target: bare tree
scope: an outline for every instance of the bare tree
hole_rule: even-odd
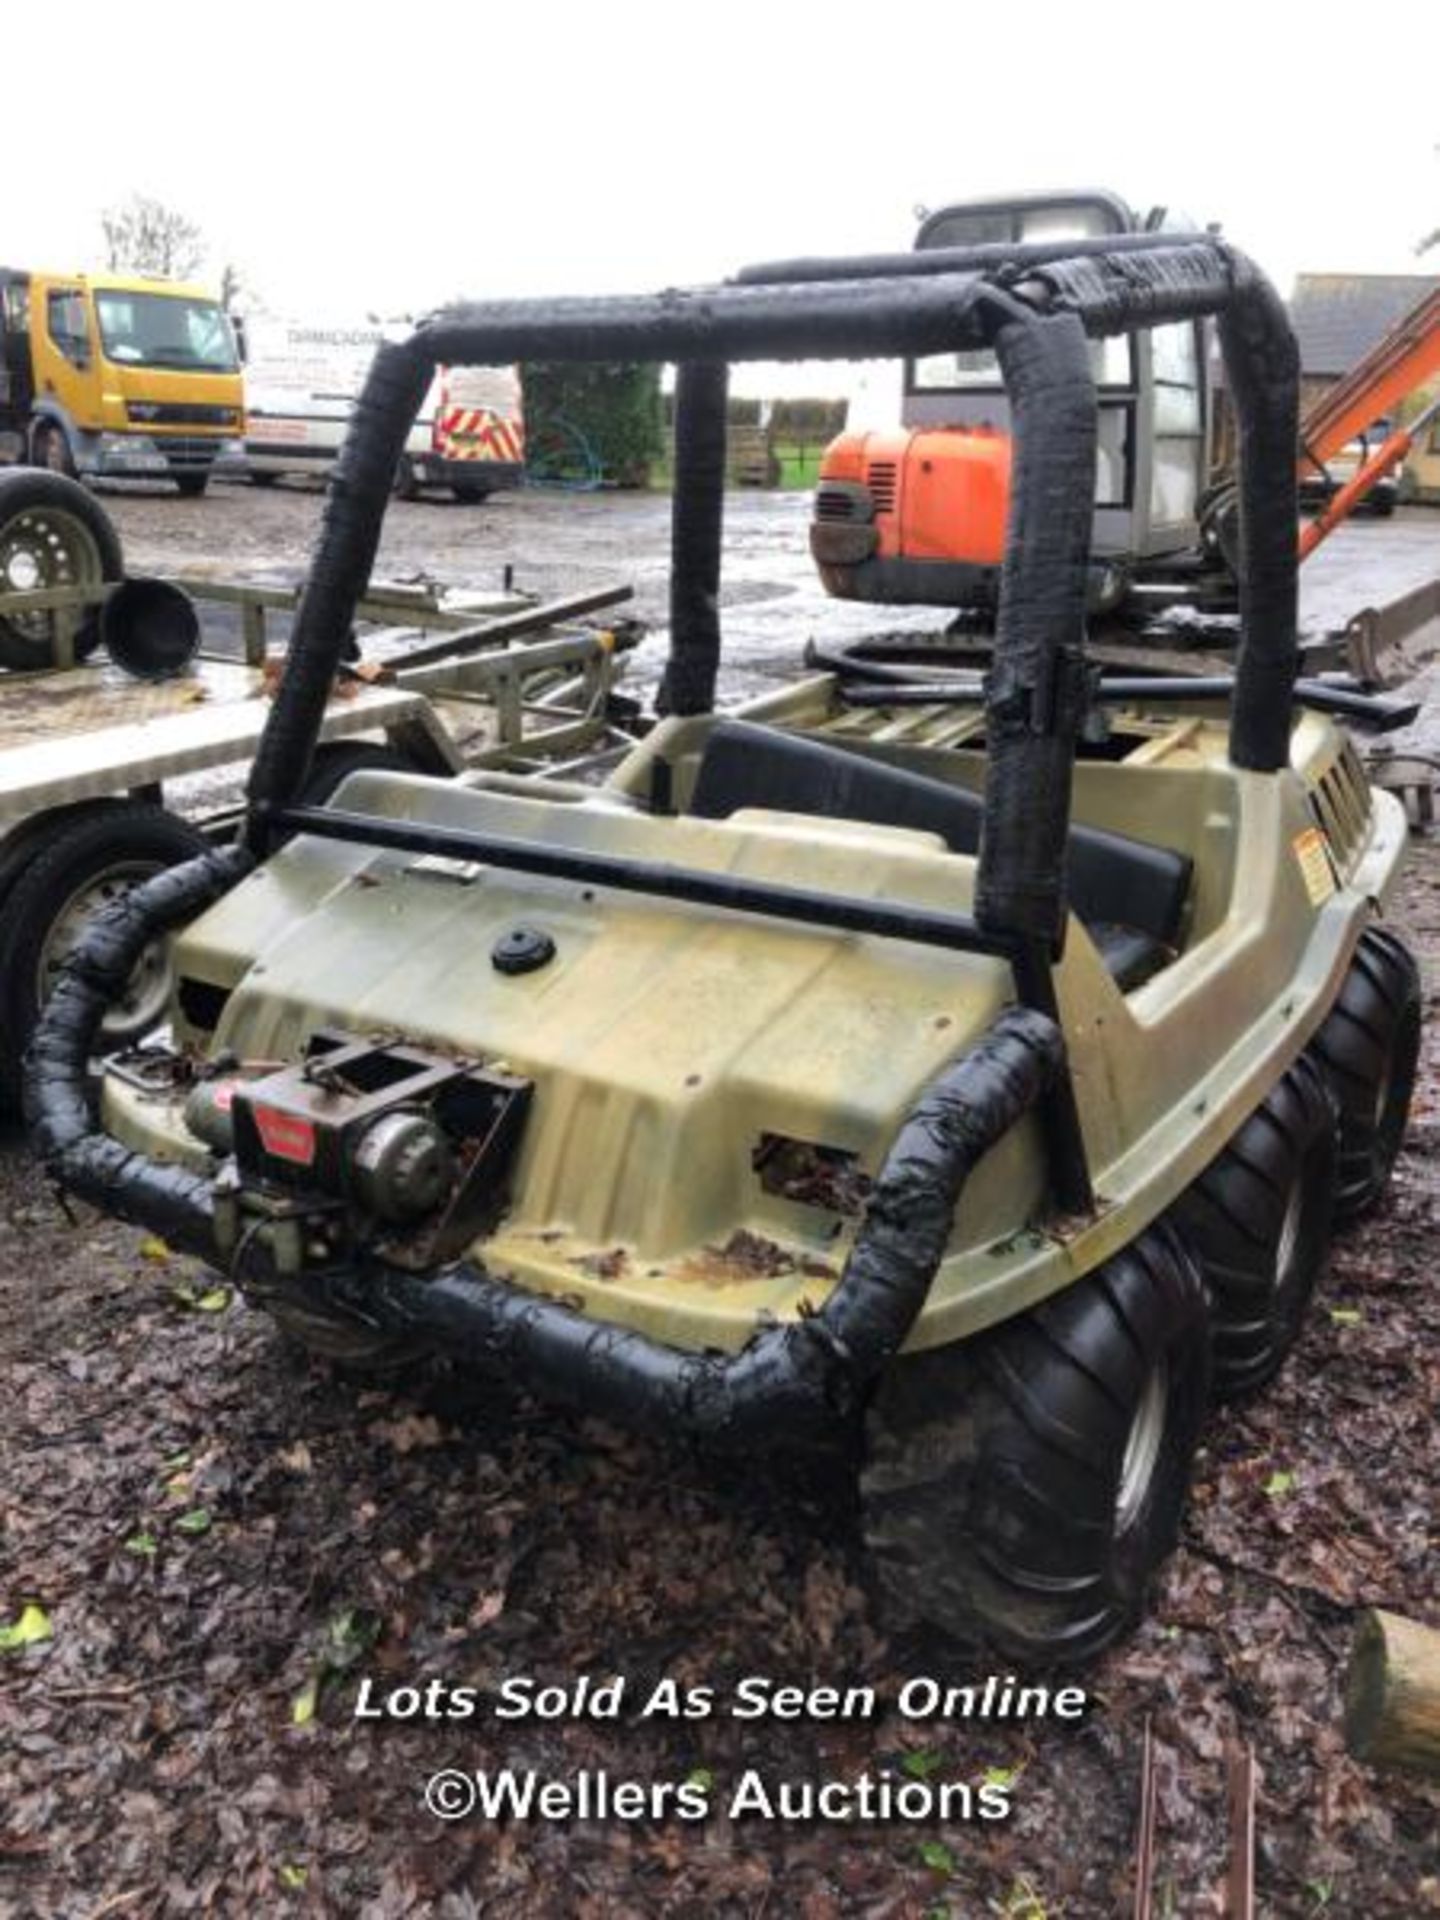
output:
[[[204,256],[204,242],[200,228],[177,210],[137,192],[124,203],[105,210],[101,215],[108,265],[111,271],[126,270],[183,279],[195,272]]]

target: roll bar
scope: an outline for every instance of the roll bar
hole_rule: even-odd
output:
[[[1298,355],[1279,298],[1250,260],[1216,237],[1126,236],[752,267],[733,284],[633,297],[490,302],[448,309],[376,355],[342,449],[279,690],[250,775],[248,841],[257,852],[268,846],[305,781],[329,692],[372,566],[396,461],[437,365],[524,361],[677,361],[676,492],[672,536],[672,633],[661,705],[681,715],[712,711],[717,677],[726,367],[733,360],[896,356],[984,348],[995,350],[1012,403],[1014,477],[987,709],[986,819],[975,913],[982,927],[1060,948],[1065,925],[1064,868],[1071,762],[1085,697],[1083,639],[1095,448],[1095,395],[1084,338],[1214,313],[1239,421],[1242,627],[1229,741],[1234,764],[1266,772],[1286,766],[1297,664],[1295,515]]]
[[[1231,726],[1231,759],[1261,772],[1287,765],[1296,669],[1295,447],[1298,373],[1296,350],[1277,297],[1249,262],[1219,241],[1157,241],[1151,246],[1011,250],[972,267],[953,257],[943,271],[870,274],[862,261],[844,279],[748,283],[627,299],[489,303],[449,310],[375,356],[340,456],[280,686],[250,774],[246,842],[169,871],[110,906],[78,946],[46,1008],[28,1059],[26,1112],[55,1179],[209,1257],[213,1249],[213,1189],[202,1177],[152,1161],[95,1130],[86,1083],[96,1032],[145,943],[219,899],[286,830],[465,857],[699,904],[1004,956],[1020,1002],[916,1111],[919,1134],[947,1144],[925,1177],[934,1204],[922,1246],[909,1247],[908,1129],[876,1189],[897,1195],[893,1216],[871,1201],[883,1245],[857,1241],[859,1287],[809,1322],[837,1363],[817,1371],[808,1332],[752,1343],[724,1378],[644,1341],[573,1321],[551,1303],[522,1300],[463,1266],[426,1306],[394,1276],[379,1276],[397,1323],[432,1311],[444,1327],[559,1378],[609,1354],[618,1397],[627,1400],[643,1375],[660,1414],[680,1405],[696,1422],[752,1430],[746,1413],[801,1395],[809,1407],[832,1402],[866,1372],[900,1344],[946,1243],[955,1199],[974,1159],[1023,1112],[1037,1107],[1059,1207],[1085,1212],[1093,1196],[1056,1002],[1053,962],[1063,942],[1070,773],[1085,698],[1083,644],[1097,412],[1085,336],[1216,312],[1241,428],[1242,638]],[[492,835],[297,806],[330,691],[375,554],[397,460],[437,364],[635,359],[679,362],[672,638],[665,693],[674,712],[700,713],[714,706],[726,364],[733,359],[899,355],[993,347],[1013,403],[1013,484],[993,668],[987,688],[985,811],[974,914],[927,914],[648,862],[523,846]],[[904,1272],[902,1311],[876,1310]],[[879,1291],[864,1276],[880,1261]]]

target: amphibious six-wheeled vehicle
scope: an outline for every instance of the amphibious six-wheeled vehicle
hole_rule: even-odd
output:
[[[916,276],[850,263],[842,278],[747,282],[656,297],[488,304],[449,311],[378,355],[343,455],[278,697],[251,773],[247,838],[148,881],[94,920],[53,997],[32,1051],[27,1096],[39,1146],[62,1186],[203,1256],[322,1353],[376,1365],[426,1345],[663,1437],[750,1450],[855,1446],[867,1543],[884,1589],[909,1611],[1022,1656],[1084,1657],[1124,1628],[1174,1537],[1208,1396],[1263,1383],[1295,1337],[1333,1225],[1376,1202],[1398,1149],[1414,1073],[1420,1008],[1414,964],[1382,919],[1404,846],[1400,806],[1368,786],[1325,687],[1296,682],[1295,351],[1280,304],[1252,264],[1213,237],[1168,235],[961,250]],[[660,723],[603,784],[358,772],[322,807],[299,802],[322,711],[374,554],[398,449],[436,364],[532,358],[679,362],[671,642]],[[861,650],[738,714],[715,713],[726,362],[753,357],[896,355],[995,350],[1013,405],[1014,487],[991,670],[900,669]],[[1243,637],[1231,686],[1115,680],[1086,664],[1084,630],[1096,415],[1090,341],[1095,335],[1217,313],[1243,440]],[[174,943],[171,1040],[107,1062],[98,1123],[91,1080],[94,1035],[139,951],[163,929]]]

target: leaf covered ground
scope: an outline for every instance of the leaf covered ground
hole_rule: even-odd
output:
[[[1431,1027],[1409,1142],[1386,1211],[1340,1244],[1295,1359],[1265,1398],[1213,1419],[1183,1541],[1141,1632],[1084,1676],[1094,1705],[1077,1728],[862,1721],[365,1722],[352,1713],[362,1678],[381,1690],[431,1678],[486,1689],[515,1674],[563,1683],[621,1673],[640,1691],[663,1675],[724,1693],[742,1675],[876,1687],[883,1701],[917,1672],[971,1682],[991,1667],[952,1648],[888,1638],[863,1589],[849,1505],[833,1485],[713,1467],[434,1371],[396,1386],[356,1385],[296,1356],[260,1317],[150,1239],[88,1215],[70,1226],[16,1144],[0,1163],[0,1332],[6,1405],[0,1428],[0,1623],[13,1629],[0,1656],[0,1914],[88,1920],[110,1915],[607,1916],[1107,1916],[1129,1910],[1142,1729],[1151,1720],[1160,1762],[1156,1913],[1222,1912],[1226,1742],[1251,1742],[1258,1762],[1258,1883],[1262,1913],[1401,1919],[1440,1911],[1440,1789],[1371,1773],[1345,1757],[1338,1729],[1340,1685],[1357,1607],[1378,1603],[1440,1626],[1435,1529],[1440,1473],[1440,1296],[1435,1277],[1440,1147],[1440,856],[1423,842],[1413,855],[1398,918],[1426,959]],[[774,1779],[1010,1780],[1015,1813],[1007,1822],[846,1826],[737,1820],[441,1825],[421,1809],[421,1785],[436,1769],[511,1767],[705,1783],[718,1807],[745,1766]]]

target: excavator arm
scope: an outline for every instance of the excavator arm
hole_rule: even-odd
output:
[[[1301,422],[1301,461],[1324,470],[1329,460],[1377,419],[1391,414],[1400,401],[1440,372],[1440,289],[1434,290],[1396,324],[1346,376],[1323,394]]]

